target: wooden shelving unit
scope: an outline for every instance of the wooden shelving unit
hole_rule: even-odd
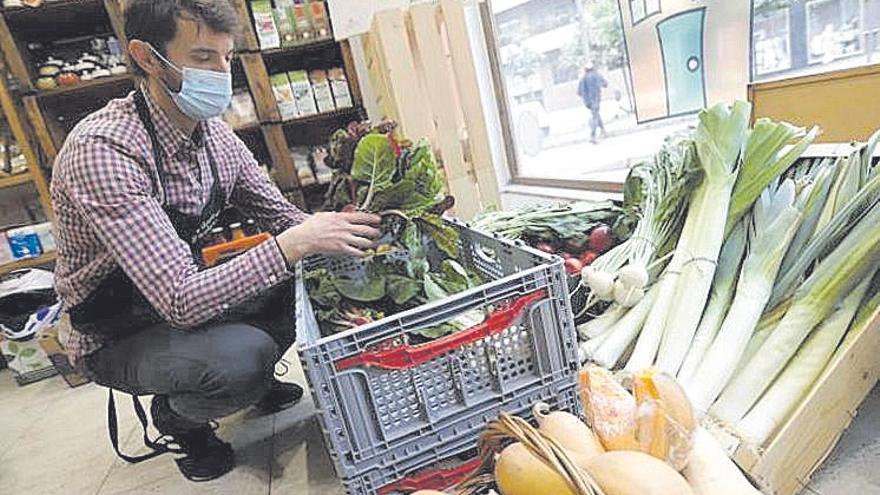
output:
[[[43,266],[55,262],[57,256],[55,252],[46,253],[38,257],[26,259],[6,264],[0,264],[0,275],[2,275],[18,270]]]
[[[237,48],[239,55],[233,72],[235,87],[248,89],[254,100],[259,123],[235,129],[260,160],[270,164],[279,187],[288,199],[305,209],[311,202],[304,196],[319,194],[320,188],[303,188],[299,182],[295,164],[289,152],[291,146],[324,144],[335,129],[346,126],[350,121],[364,119],[366,115],[350,48],[346,41],[324,40],[302,45],[261,51],[253,25],[248,0],[232,0],[242,20],[243,32]],[[36,77],[35,66],[26,48],[32,37],[51,36],[56,24],[64,34],[79,34],[77,29],[87,31],[89,22],[115,36],[123,47],[127,45],[123,19],[123,0],[55,0],[36,8],[24,7],[7,8],[0,10],[0,45],[12,75],[21,92],[24,111],[42,152],[44,165],[51,166],[70,129],[81,118],[111,99],[123,96],[133,89],[137,81],[131,74],[93,80],[74,86],[38,91],[33,87]],[[355,107],[282,122],[269,79],[270,70],[279,67],[284,70],[327,68],[331,66],[344,67],[350,86]],[[319,61],[318,67],[307,65]]]
[[[0,189],[3,189],[29,183],[32,182],[32,177],[27,173],[21,173],[13,175],[4,177],[0,177]]]

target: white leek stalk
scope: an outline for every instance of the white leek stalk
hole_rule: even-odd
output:
[[[742,437],[756,445],[764,445],[771,435],[799,403],[826,368],[830,360],[854,318],[871,279],[866,279],[851,293],[846,297],[839,308],[824,322],[817,328],[778,378],[736,428]]]
[[[803,201],[801,209],[804,213],[804,218],[798,231],[784,259],[780,273],[787,273],[800,255],[807,244],[814,237],[823,209],[822,205],[826,204],[833,182],[835,170],[831,159],[825,159],[818,164],[806,180],[811,181],[799,196]]]
[[[672,292],[660,294],[659,298],[670,298],[676,302],[665,319],[663,336],[656,363],[658,367],[675,377],[689,348],[706,305],[724,238],[733,189],[736,183],[739,161],[748,128],[751,108],[748,103],[738,102],[731,107],[716,106],[701,113],[695,139],[700,165],[704,173],[703,181],[695,192],[684,228],[685,236],[680,239],[673,262],[678,258],[679,264],[670,268],[681,273]]]
[[[744,217],[766,188],[795,163],[818,136],[820,131],[818,127],[814,127],[808,133],[804,128],[800,128],[784,122],[774,122],[763,117],[757,121],[751,131],[745,148],[742,167],[734,190],[727,222],[727,232],[732,231],[733,227]],[[800,140],[789,148],[785,145],[796,139]]]
[[[577,327],[578,333],[581,339],[586,340],[592,339],[604,333],[618,322],[628,310],[628,309],[616,304],[610,307],[601,315]]]
[[[862,281],[867,274],[873,272],[880,258],[880,203],[869,210],[855,227],[817,267],[795,294],[791,307],[746,367],[733,379],[711,411],[718,418],[730,424],[736,424],[755,403],[782,370],[813,329],[827,318],[840,301]]]
[[[828,224],[821,228],[817,227],[813,237],[797,258],[786,271],[783,271],[774,288],[774,292],[769,307],[774,309],[794,294],[803,277],[817,261],[821,261],[825,254],[830,252],[840,244],[841,240],[853,230],[855,224],[861,222],[864,213],[880,200],[880,173],[869,178],[855,196],[850,199],[841,209],[835,212],[833,217]],[[828,202],[837,201],[829,195]]]
[[[721,392],[732,376],[772,293],[773,284],[787,249],[798,228],[802,214],[795,204],[795,186],[793,181],[787,180],[775,191],[768,189],[755,206],[748,254],[744,260],[734,299],[716,338],[710,347],[692,379],[683,383],[697,412],[705,412]]]
[[[710,299],[689,351],[679,372],[678,377],[680,383],[687,383],[690,379],[702,360],[705,353],[715,338],[732,301],[746,245],[746,230],[745,223],[740,222],[725,242],[719,260],[719,264],[713,284]]]
[[[612,369],[635,340],[640,332],[658,292],[656,284],[615,326],[609,336],[603,341],[598,349],[592,356],[592,360],[606,369]]]

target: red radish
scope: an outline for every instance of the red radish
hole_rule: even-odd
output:
[[[612,247],[612,235],[611,230],[607,225],[602,225],[597,227],[591,232],[589,244],[590,246],[590,250],[599,253],[603,253]]]
[[[583,265],[579,259],[573,257],[565,260],[564,264],[566,272],[571,275],[576,275],[580,274],[581,270],[583,269]]]
[[[559,256],[566,260],[574,258],[576,259],[573,255],[567,252],[561,252],[563,253],[559,253]]]
[[[578,259],[584,266],[588,266],[592,264],[599,256],[597,252],[591,251],[587,251]]]
[[[551,245],[547,243],[542,242],[536,244],[535,247],[538,250],[548,254],[552,254],[554,253],[554,249]]]

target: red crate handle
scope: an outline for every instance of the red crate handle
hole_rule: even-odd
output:
[[[380,350],[366,351],[358,355],[336,361],[335,365],[338,371],[360,366],[376,367],[388,370],[402,370],[422,364],[461,347],[501,333],[512,325],[522,314],[528,306],[546,297],[546,291],[541,290],[531,294],[521,297],[507,308],[494,312],[482,323],[473,327],[419,346],[412,346],[407,344]]]
[[[468,478],[467,477],[481,466],[482,462],[481,458],[478,457],[455,468],[444,470],[434,470],[421,472],[380,488],[376,491],[378,495],[388,495],[397,492],[409,493],[421,490],[443,490],[459,484]]]

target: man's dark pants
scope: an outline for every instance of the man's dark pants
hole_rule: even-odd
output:
[[[226,322],[190,330],[173,329],[169,324],[162,324],[109,344],[85,358],[87,373],[96,383],[136,395],[160,394],[169,396],[171,408],[178,414],[192,421],[201,422],[226,416],[257,402],[264,394],[274,371],[274,364],[293,342],[295,338],[292,328],[283,335],[270,335],[257,327],[242,323]]]

